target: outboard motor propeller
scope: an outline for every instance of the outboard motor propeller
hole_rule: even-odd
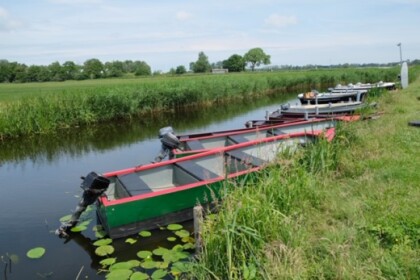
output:
[[[171,158],[172,157],[171,150],[179,147],[181,143],[178,138],[174,133],[173,127],[170,126],[162,128],[159,131],[159,138],[162,144],[160,153],[158,155],[154,160],[154,162],[158,162],[162,161],[168,154]]]
[[[91,172],[85,177],[81,177],[82,181],[83,180],[80,187],[84,190],[82,197],[77,206],[75,211],[72,215],[69,221],[64,223],[57,229],[55,233],[60,237],[66,237],[68,236],[67,232],[78,223],[79,219],[81,215],[86,209],[90,205],[94,203],[98,197],[104,193],[108,187],[110,183],[109,179],[99,175],[95,172]]]

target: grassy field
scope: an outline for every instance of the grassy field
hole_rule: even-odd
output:
[[[159,76],[147,78],[136,78],[61,82],[21,84],[0,84],[0,139],[10,139],[38,134],[45,134],[57,132],[63,129],[72,129],[101,122],[125,119],[159,113],[165,110],[172,110],[179,107],[191,105],[215,105],[228,102],[282,92],[298,92],[337,84],[362,81],[364,82],[395,81],[398,73],[398,68],[380,69],[375,67],[366,69],[340,69],[301,71],[287,71],[256,73],[245,73],[222,75],[195,75],[174,77],[166,76]]]
[[[343,125],[333,143],[321,142],[292,156],[282,155],[274,166],[262,174],[260,181],[245,187],[235,188],[222,203],[222,212],[205,222],[203,235],[204,250],[195,269],[195,279],[420,279],[420,128],[407,125],[410,120],[420,120],[420,79],[407,89],[386,93],[378,97],[379,109],[383,114],[379,119],[362,121]]]

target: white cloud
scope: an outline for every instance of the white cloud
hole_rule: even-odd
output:
[[[178,13],[177,11],[176,17],[178,20],[183,21],[189,20],[192,16],[190,13],[183,11],[179,11]]]
[[[0,7],[0,31],[11,31],[16,29],[22,26],[23,25],[20,21],[12,19],[9,14],[4,8]]]
[[[270,25],[268,26],[279,28],[291,25],[294,25],[298,23],[298,21],[296,17],[294,16],[282,16],[277,14],[273,14],[266,18],[265,20],[265,24]]]

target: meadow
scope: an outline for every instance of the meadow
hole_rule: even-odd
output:
[[[202,105],[207,106],[282,92],[299,92],[313,88],[317,89],[341,83],[391,81],[395,81],[398,74],[398,68],[362,68],[358,69],[339,69],[296,71],[287,71],[252,73],[245,73],[222,75],[202,75],[160,76],[145,78],[132,78],[38,83],[18,84],[0,84],[0,139],[10,139],[40,134],[56,133],[64,129],[74,129],[81,126],[93,125],[101,122],[142,117],[168,110],[173,110],[180,107]]]
[[[221,212],[203,222],[203,251],[194,267],[194,279],[420,279],[420,215],[420,172],[420,128],[407,125],[411,120],[419,120],[420,96],[420,80],[417,79],[408,89],[384,93],[375,97],[382,115],[377,119],[370,119],[341,125],[332,144],[324,141],[301,150],[292,156],[285,154],[280,155],[277,162],[252,183],[233,186],[221,204]]]

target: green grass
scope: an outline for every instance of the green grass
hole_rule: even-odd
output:
[[[213,105],[282,92],[297,92],[304,91],[310,88],[317,88],[356,81],[375,82],[382,80],[390,81],[396,78],[398,68],[390,69],[347,69],[300,71],[284,71],[268,73],[244,73],[224,75],[202,75],[171,77],[165,76],[161,77],[80,81],[76,82],[72,81],[51,83],[13,84],[0,84],[0,139],[6,139],[58,132],[64,129],[74,128],[112,120],[125,119],[159,113],[166,110],[173,110],[180,107],[195,105]]]
[[[338,129],[338,135],[332,143],[321,142],[305,149],[292,156],[282,155],[277,163],[261,174],[259,181],[234,189],[222,203],[222,211],[204,224],[203,236],[204,250],[196,265],[194,279],[420,279],[420,203],[420,128],[407,125],[409,120],[420,120],[420,80],[416,80],[408,89],[385,93],[378,97],[379,109],[385,113],[378,119],[346,124]]]

